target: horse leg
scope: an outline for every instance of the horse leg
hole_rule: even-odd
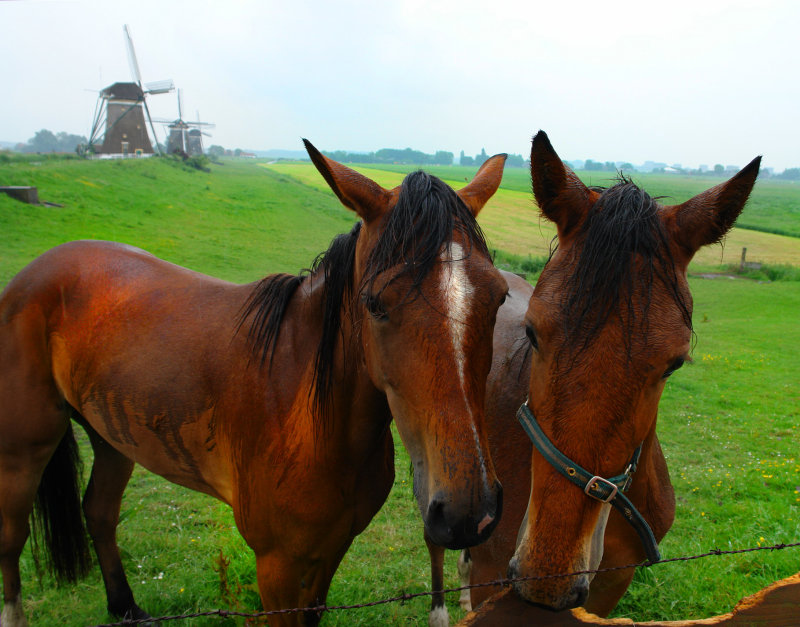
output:
[[[444,586],[443,575],[445,549],[432,541],[429,536],[426,529],[424,532],[424,538],[429,554],[431,569],[431,587],[432,591],[431,600],[431,608],[429,616],[429,627],[447,627],[449,624],[449,617],[445,602],[444,594],[442,591]]]
[[[3,627],[25,627],[27,623],[23,610],[21,598],[21,582],[19,564],[19,558],[29,535],[29,520],[41,474],[23,460],[18,459],[13,462],[4,454],[0,460],[0,567],[3,577],[3,594],[4,604],[0,621]]]
[[[324,605],[333,572],[328,573],[322,564],[312,567],[307,564],[300,564],[279,550],[256,556],[257,577],[260,595],[265,610],[289,609],[294,608],[315,607]],[[306,611],[271,615],[267,617],[270,627],[285,627],[292,626],[315,627],[319,624],[322,612]]]
[[[471,578],[472,562],[469,547],[461,551],[457,564],[457,567],[460,579],[460,584],[462,587],[467,586],[471,583]],[[468,612],[472,611],[472,607],[470,589],[465,588],[461,590],[459,602],[460,606],[464,611]]]
[[[10,437],[0,451],[0,570],[3,576],[3,591],[4,605],[0,621],[3,627],[23,627],[27,624],[21,601],[21,584],[19,559],[30,532],[29,520],[40,483],[46,467],[63,436],[65,420],[62,412],[58,411],[53,413],[55,432],[52,437],[47,437],[45,428],[42,429],[42,443],[28,446]],[[55,427],[59,422],[62,428]]]
[[[119,520],[122,496],[133,470],[134,462],[121,454],[104,440],[97,433],[83,418],[75,417],[88,434],[94,453],[94,461],[88,485],[83,501],[83,508],[88,530],[93,542],[106,589],[108,611],[113,615],[131,619],[149,618],[149,615],[136,605],[122,565],[116,538],[116,531]]]

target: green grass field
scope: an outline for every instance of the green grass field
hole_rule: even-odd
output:
[[[745,213],[739,220],[739,226],[771,233],[800,237],[800,183],[791,181],[759,179]],[[651,173],[632,173],[631,178],[655,197],[663,197],[662,204],[676,204],[727,179],[714,176],[697,176]],[[522,192],[530,196],[531,184],[529,171],[524,168],[507,168],[504,175],[503,188],[512,191]],[[465,166],[429,166],[426,170],[448,181],[463,181],[472,177],[478,168]],[[588,185],[606,187],[614,184],[616,174],[611,172],[576,171],[580,178]],[[412,166],[372,164],[370,168],[399,173],[405,173],[411,170]]]
[[[798,321],[800,281],[692,280],[696,337],[693,363],[672,377],[660,406],[659,430],[678,498],[677,522],[662,544],[663,557],[800,540],[800,366]],[[63,241],[82,238],[112,239],[140,246],[168,260],[233,281],[253,281],[270,271],[297,271],[309,265],[335,234],[348,231],[355,217],[341,206],[311,166],[228,161],[207,173],[185,169],[175,163],[153,160],[117,162],[54,161],[0,164],[0,183],[38,185],[40,198],[64,207],[31,207],[0,195],[0,286],[36,255]],[[237,532],[227,506],[174,485],[137,468],[124,500],[119,542],[137,602],[154,614],[175,614],[221,607],[246,611],[259,610],[252,556]],[[694,618],[728,611],[738,599],[800,569],[800,549],[656,566],[639,574],[615,614],[643,620]],[[397,478],[389,500],[365,533],[358,537],[334,578],[329,605],[357,603],[430,589],[420,518],[411,494],[407,456],[396,437]],[[56,586],[46,574],[40,577],[27,549],[22,559],[25,608],[33,625],[87,625],[109,621],[98,568],[76,586]],[[511,170],[480,220],[493,250],[536,259],[546,253],[553,231],[539,220],[521,170]],[[427,598],[414,601],[325,615],[323,625],[427,625]],[[738,262],[740,236],[748,243],[761,236],[771,263],[800,263],[800,239],[739,228],[732,233],[726,248]],[[726,262],[719,249],[693,263],[692,272],[717,270]],[[792,222],[800,190],[794,189],[773,223]],[[403,172],[368,170],[386,186],[398,184]],[[446,586],[456,586],[455,551],[448,554]],[[472,174],[455,168],[439,174],[455,185]],[[179,625],[240,624],[232,619],[196,619]],[[460,617],[456,595],[450,595],[450,617]],[[672,192],[678,202],[694,192],[683,188]],[[666,193],[640,181],[654,195]],[[760,182],[753,199],[755,205],[763,188]]]

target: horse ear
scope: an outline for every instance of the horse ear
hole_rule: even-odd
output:
[[[461,199],[471,211],[475,217],[491,197],[497,190],[502,180],[504,165],[508,155],[504,153],[492,156],[483,163],[470,183],[456,192]]]
[[[574,228],[582,222],[596,198],[596,194],[583,184],[571,169],[566,166],[554,150],[545,132],[541,130],[533,137],[530,162],[533,191],[537,203],[543,215],[557,225],[560,240],[566,237]]]
[[[668,206],[664,207],[664,220],[673,237],[690,259],[702,246],[719,242],[732,227],[742,210],[750,194],[758,175],[761,157],[759,155],[731,179],[704,192],[679,205]]]
[[[307,139],[303,139],[305,147],[314,165],[337,196],[343,205],[354,211],[367,223],[371,222],[383,216],[390,206],[392,198],[392,194],[367,177],[333,160],[326,157],[313,146]]]

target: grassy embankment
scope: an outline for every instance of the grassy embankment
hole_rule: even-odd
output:
[[[679,502],[676,524],[661,546],[666,557],[720,548],[795,541],[800,537],[800,443],[798,328],[800,282],[710,281],[692,278],[697,338],[693,364],[673,376],[660,406],[660,432]],[[41,164],[0,164],[0,179],[6,184],[37,184],[41,198],[65,207],[31,207],[0,196],[0,286],[37,254],[63,241],[87,237],[112,239],[140,246],[168,260],[230,280],[251,282],[269,271],[295,271],[308,266],[336,233],[348,230],[354,221],[310,166],[280,165],[263,168],[252,162],[227,162],[207,174],[160,162],[48,162]],[[124,501],[119,543],[138,602],[154,614],[169,614],[220,607],[258,609],[252,556],[236,531],[228,507],[136,469]],[[741,597],[799,569],[796,549],[656,567],[639,574],[617,613],[645,619],[696,617],[726,611]],[[356,603],[429,588],[428,568],[418,511],[410,494],[407,454],[397,443],[397,481],[386,506],[348,553],[333,583],[329,604]],[[553,232],[532,207],[525,171],[508,170],[501,190],[480,217],[492,248],[516,256],[515,263],[546,254]],[[38,625],[89,624],[106,621],[104,593],[97,568],[80,585],[55,587],[46,575],[38,584],[34,563],[25,551],[23,581],[28,615]],[[720,263],[737,263],[743,246],[748,246],[748,259],[800,265],[800,240],[736,228],[722,254],[720,246],[699,255],[692,271],[717,269]],[[328,614],[323,625],[426,624],[427,601]],[[766,230],[796,219],[800,190],[783,185],[795,195],[782,198],[783,211],[753,215],[773,185],[760,183],[741,220]],[[654,195],[671,194],[677,203],[713,183],[667,191],[656,178],[641,177],[640,183]],[[374,169],[364,171],[386,186],[398,184],[403,174]],[[456,185],[474,172],[452,167],[436,173]],[[447,585],[455,585],[455,553],[448,556]]]

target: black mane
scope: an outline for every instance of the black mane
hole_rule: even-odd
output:
[[[356,246],[362,227],[361,222],[356,223],[350,233],[336,236],[327,251],[318,256],[310,268],[297,275],[280,274],[268,276],[258,283],[245,304],[239,318],[239,329],[251,318],[247,337],[262,368],[268,357],[271,365],[286,310],[296,290],[304,281],[324,277],[323,309],[320,313],[322,332],[315,359],[313,404],[324,425],[330,416],[333,381],[333,358],[337,337],[340,333],[343,307],[353,307],[361,293],[374,297],[380,296],[372,293],[375,280],[384,271],[399,266],[400,270],[391,280],[407,275],[412,278],[408,296],[418,291],[423,281],[434,265],[443,247],[451,244],[455,233],[462,234],[467,245],[466,257],[474,250],[489,257],[489,251],[483,234],[472,213],[450,187],[439,179],[420,171],[408,175],[403,181],[397,203],[384,218],[385,227],[367,261],[363,279],[354,295],[353,278]]]
[[[681,310],[686,325],[692,329],[691,313],[685,297],[681,290],[665,227],[661,218],[659,204],[630,180],[621,175],[617,184],[602,191],[601,196],[590,210],[579,232],[573,249],[578,257],[575,271],[567,281],[562,306],[564,311],[565,335],[579,340],[571,344],[581,351],[585,349],[614,312],[624,309],[627,314],[627,324],[624,335],[626,347],[630,358],[632,332],[638,322],[645,333],[654,280],[661,280]],[[641,319],[636,313],[641,310]]]

